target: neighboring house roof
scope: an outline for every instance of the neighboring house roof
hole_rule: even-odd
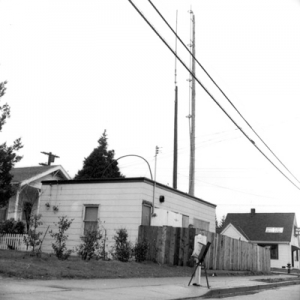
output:
[[[226,228],[230,223],[246,237],[251,241],[274,242],[290,242],[294,229],[295,213],[257,213],[254,212],[250,213],[229,213],[226,218],[224,224],[223,228]],[[283,228],[283,232],[266,232],[266,227],[273,228]]]
[[[242,235],[246,240],[250,240],[246,233],[244,232],[240,226],[235,226],[231,223],[230,223],[224,228],[225,227],[221,227],[225,229],[221,229],[220,234],[222,234],[231,227],[232,227]]]
[[[27,184],[50,174],[54,173],[63,180],[67,180],[71,178],[68,173],[64,170],[62,166],[58,165],[56,166],[35,166],[31,167],[13,168],[10,173],[13,175],[12,183],[14,184],[18,184],[22,185]]]

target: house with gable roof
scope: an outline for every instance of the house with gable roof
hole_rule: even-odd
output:
[[[16,220],[24,220],[23,208],[23,204],[27,202],[31,202],[33,206],[32,209],[33,212],[38,210],[38,206],[41,188],[42,184],[41,182],[45,180],[67,180],[72,179],[62,166],[58,165],[50,165],[48,166],[37,166],[29,167],[13,168],[10,173],[13,175],[12,184],[16,190],[15,194],[9,201],[8,205],[0,210],[0,221],[12,218]]]
[[[228,236],[232,238],[238,239],[264,247],[270,247],[271,263],[271,267],[278,268],[287,267],[287,264],[291,264],[291,267],[300,269],[299,257],[300,251],[300,242],[299,237],[296,233],[297,223],[295,213],[256,213],[255,209],[251,209],[251,213],[228,213],[220,234]]]

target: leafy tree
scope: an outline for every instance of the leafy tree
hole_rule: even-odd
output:
[[[7,143],[0,144],[0,203],[0,207],[6,206],[10,198],[14,195],[15,191],[11,183],[13,176],[9,173],[14,165],[21,160],[22,156],[18,156],[16,152],[22,148],[21,139],[20,139],[15,140],[12,146],[7,146]],[[8,104],[3,104],[5,105],[0,106],[0,133],[3,127],[6,122],[6,119],[10,117],[10,108]],[[0,99],[5,93],[6,88],[5,86],[7,82],[2,82],[0,85]]]
[[[30,218],[29,231],[28,229],[27,234],[24,238],[25,244],[27,245],[27,249],[30,245],[32,248],[32,252],[38,254],[37,246],[38,247],[41,245],[42,241],[42,232],[37,232],[37,228],[41,225],[43,224],[40,220],[42,216],[43,215],[39,214],[37,215],[31,215]]]
[[[216,228],[218,229],[222,229],[226,219],[226,217],[227,216],[223,215],[219,223],[217,219],[216,220]]]
[[[55,226],[58,226],[58,232],[54,233],[52,230],[49,232],[51,237],[54,238],[55,242],[51,244],[55,254],[59,260],[66,260],[71,255],[72,251],[73,250],[68,250],[66,246],[66,242],[68,238],[68,236],[66,233],[67,229],[68,230],[72,223],[74,219],[69,220],[66,215],[61,217],[59,217],[59,219],[58,223],[55,223]]]
[[[106,129],[98,141],[99,146],[93,150],[91,154],[86,158],[84,160],[83,168],[75,175],[75,179],[82,179],[103,178],[124,178],[124,177],[119,170],[118,166],[118,162],[114,158],[114,150],[108,150],[107,147],[108,145],[107,140]]]

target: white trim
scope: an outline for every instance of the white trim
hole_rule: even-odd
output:
[[[21,186],[28,184],[39,179],[52,173],[56,171],[61,171],[62,173],[68,180],[71,179],[70,175],[64,170],[62,166],[58,165],[60,166],[54,166],[46,171],[38,174],[28,179],[21,182],[20,185]]]

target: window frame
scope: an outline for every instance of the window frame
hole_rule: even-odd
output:
[[[99,210],[100,205],[98,204],[85,204],[83,205],[82,216],[82,228],[81,232],[84,237],[85,233],[85,226],[87,221],[85,220],[86,214],[86,208],[97,208],[97,217],[95,222],[98,223],[99,219],[100,219],[99,216],[100,208]]]

